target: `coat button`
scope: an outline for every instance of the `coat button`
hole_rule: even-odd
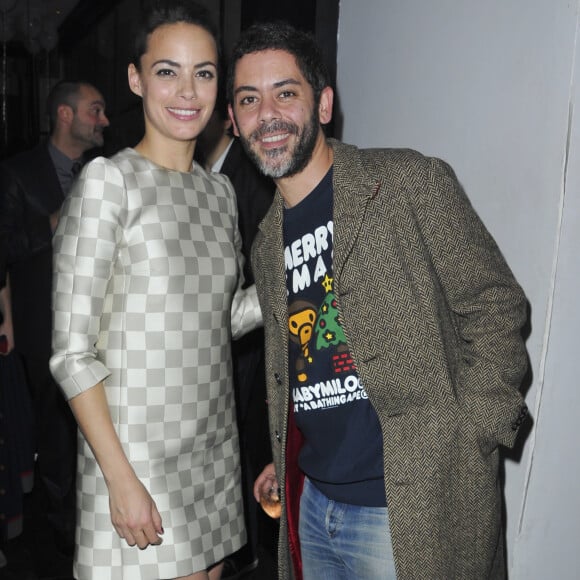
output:
[[[524,405],[521,409],[519,414],[517,418],[512,424],[511,426],[514,431],[518,430],[520,426],[524,423],[529,412],[527,406]]]
[[[280,387],[282,384],[282,380],[280,374],[276,372],[274,375],[276,382]]]
[[[278,442],[281,442],[281,433],[280,435],[279,431],[275,431],[275,437]]]

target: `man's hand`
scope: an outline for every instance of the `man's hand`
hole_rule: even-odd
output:
[[[260,503],[261,498],[269,495],[272,489],[279,489],[278,481],[276,475],[274,464],[270,462],[263,470],[256,480],[253,488],[255,500]]]
[[[58,225],[58,223],[60,216],[60,210],[58,210],[49,216],[49,220],[51,231],[54,235],[54,233]]]
[[[14,334],[12,321],[11,308],[10,289],[9,280],[7,280],[7,285],[0,290],[0,314],[2,315],[3,321],[0,325],[0,336],[5,337],[0,344],[0,355],[8,355],[14,348]]]

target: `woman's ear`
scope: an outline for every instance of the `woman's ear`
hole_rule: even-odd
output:
[[[128,80],[129,86],[132,92],[137,95],[142,97],[142,93],[141,86],[140,76],[139,72],[132,62],[128,67]]]

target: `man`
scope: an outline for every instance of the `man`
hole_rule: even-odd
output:
[[[260,510],[253,499],[253,483],[257,475],[272,458],[268,437],[264,357],[264,338],[263,329],[259,328],[232,342],[237,422],[240,435],[240,446],[244,492],[245,523],[249,542],[225,561],[221,580],[234,580],[258,566],[258,542],[262,544],[274,554],[278,526]],[[235,189],[238,213],[238,224],[242,240],[242,252],[245,259],[244,268],[245,286],[254,284],[250,255],[251,246],[258,229],[258,225],[271,205],[275,188],[273,181],[259,172],[253,163],[249,160],[240,143],[232,134],[232,123],[228,116],[225,88],[220,83],[215,109],[209,122],[198,140],[196,153],[209,171],[220,172],[228,176]]]
[[[48,363],[51,353],[52,234],[55,230],[61,205],[84,161],[85,152],[103,145],[103,129],[108,126],[103,95],[93,86],[85,82],[61,81],[54,86],[46,100],[51,132],[49,139],[30,150],[3,161],[0,165],[0,239],[6,240],[7,287],[2,290],[4,303],[11,297],[12,322],[1,329],[8,338],[8,352],[15,350],[23,360],[35,412],[35,430],[39,483],[48,500],[48,517],[54,529],[57,545],[67,552],[72,551],[74,527],[74,485],[76,454],[76,424],[69,408],[51,376]]]
[[[255,481],[255,498],[280,482],[282,507],[279,556],[280,579],[386,579],[471,580],[504,577],[497,445],[511,446],[528,411],[518,390],[527,363],[520,331],[526,315],[526,300],[490,234],[477,217],[449,165],[408,150],[362,150],[325,137],[321,126],[331,121],[333,94],[319,51],[310,37],[284,24],[258,24],[245,31],[234,49],[228,81],[228,97],[235,131],[262,172],[274,178],[278,191],[253,245],[252,258],[265,325],[267,387],[274,462]]]

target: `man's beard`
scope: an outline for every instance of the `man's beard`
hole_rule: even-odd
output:
[[[104,143],[104,137],[102,128],[98,127],[93,127],[91,131],[85,126],[75,126],[74,123],[71,127],[71,136],[79,143],[83,144],[87,150],[97,147],[102,147]]]
[[[298,125],[286,121],[276,120],[263,125],[250,134],[248,138],[240,136],[243,147],[247,154],[263,174],[274,179],[290,177],[302,171],[311,159],[316,143],[319,127],[319,123],[315,113],[311,115],[301,134]],[[279,131],[286,132],[293,135],[300,136],[292,152],[287,145],[269,150],[263,154],[263,159],[252,147],[252,143],[257,143],[263,135]]]

